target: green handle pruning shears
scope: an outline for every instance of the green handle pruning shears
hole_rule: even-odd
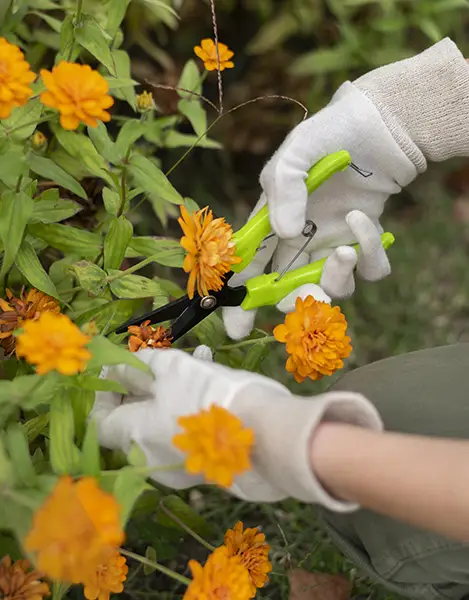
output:
[[[236,256],[241,257],[241,262],[232,266],[232,271],[226,275],[222,289],[201,297],[197,292],[192,299],[186,295],[166,305],[148,313],[132,319],[117,329],[116,333],[126,332],[128,327],[148,320],[153,324],[171,320],[170,335],[174,342],[220,306],[240,306],[246,310],[258,308],[262,306],[275,305],[292,292],[304,284],[318,284],[326,258],[307,265],[281,274],[273,272],[248,279],[244,284],[236,287],[228,287],[228,282],[233,274],[240,272],[250,264],[265,238],[271,234],[271,228],[267,206],[265,206],[243,227],[232,236],[236,246]],[[312,193],[334,174],[349,167],[359,170],[351,161],[348,151],[339,151],[323,158],[311,168],[306,179],[308,194]],[[382,246],[386,249],[394,243],[394,236],[390,233],[382,233]],[[315,231],[315,224],[314,228],[308,237],[311,239]],[[352,247],[359,251],[360,246],[357,244]]]

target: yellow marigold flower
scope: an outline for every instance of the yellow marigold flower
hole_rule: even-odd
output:
[[[222,546],[214,551],[207,560],[204,566],[194,560],[188,561],[192,574],[192,582],[188,587],[182,600],[248,600],[251,596],[251,584],[248,572],[238,557],[229,556],[226,548]]]
[[[33,94],[32,90],[29,86],[34,80],[36,76],[30,69],[29,63],[25,61],[23,52],[16,46],[8,42],[5,38],[1,37],[0,40],[0,119],[5,119],[9,117],[14,107],[23,106]]]
[[[139,112],[148,112],[154,108],[154,103],[152,93],[147,91],[144,91],[136,96],[136,105]]]
[[[44,597],[50,595],[50,590],[49,585],[41,580],[43,574],[36,570],[32,570],[29,561],[24,559],[12,562],[10,556],[5,556],[0,562],[0,597],[3,600],[43,600]]]
[[[249,528],[243,531],[243,524],[240,520],[232,530],[228,530],[225,534],[224,539],[224,544],[228,551],[228,556],[238,556],[242,564],[247,568],[251,581],[251,597],[256,596],[256,588],[263,588],[268,581],[268,573],[272,570],[272,566],[268,558],[270,547],[265,541],[265,535],[259,532],[258,528]]]
[[[295,380],[301,383],[307,377],[313,380],[321,379],[325,375],[331,375],[343,367],[343,359],[348,357],[352,351],[351,340],[346,334],[347,330],[347,322],[343,314],[338,306],[332,307],[324,302],[316,301],[312,296],[308,296],[304,301],[300,298],[296,299],[295,311],[286,316],[284,324],[278,325],[274,330],[274,335],[277,340],[286,344],[286,349],[289,356],[286,363],[286,370],[294,375]]]
[[[201,46],[194,46],[194,53],[203,61],[205,69],[209,71],[217,70],[217,57],[216,44],[214,40],[209,38],[201,40]],[[219,42],[218,45],[218,50],[220,66],[220,71],[230,68],[232,68],[236,65],[230,60],[234,55],[234,52],[229,49],[227,45]]]
[[[108,84],[102,75],[88,65],[83,65],[62,61],[50,71],[43,69],[39,72],[47,90],[41,93],[40,98],[41,102],[51,108],[56,108],[60,113],[60,124],[64,129],[73,130],[82,122],[91,127],[96,127],[99,121],[109,122],[111,118],[110,114],[105,110],[113,105],[114,99],[108,94],[109,88]]]
[[[190,274],[187,286],[188,296],[193,299],[196,286],[198,293],[202,296],[208,295],[210,291],[220,291],[223,286],[223,276],[230,271],[232,265],[241,262],[241,258],[234,255],[235,251],[235,245],[232,239],[233,232],[231,226],[225,222],[225,218],[218,218],[214,219],[212,211],[207,207],[196,212],[191,215],[185,207],[180,206],[181,216],[178,221],[184,233],[180,243],[186,252],[183,268],[185,272]]]
[[[98,570],[106,558],[124,542],[124,534],[120,521],[120,507],[114,497],[99,488],[96,480],[89,476],[76,481],[67,476],[62,476],[58,481],[54,489],[34,515],[32,527],[24,541],[25,550],[36,554],[36,564],[49,578],[73,583],[92,582]]]
[[[84,595],[87,600],[110,600],[110,593],[121,593],[124,588],[123,582],[127,579],[128,568],[125,557],[116,550],[111,552],[104,562],[101,564],[88,580],[84,581]]]
[[[29,320],[24,323],[22,332],[17,338],[17,355],[24,358],[30,363],[36,366],[37,373],[42,375],[55,369],[65,375],[73,375],[85,369],[87,361],[91,358],[91,354],[85,347],[91,339],[82,333],[78,327],[65,315],[46,312],[41,315],[37,321]]]
[[[16,339],[13,334],[15,330],[20,329],[24,321],[30,319],[35,320],[39,318],[42,313],[49,312],[56,314],[60,313],[60,307],[57,301],[53,298],[34,288],[33,288],[26,293],[24,289],[21,290],[19,297],[15,297],[9,288],[6,291],[7,300],[0,298],[0,346],[3,347],[6,356],[10,356],[15,351],[16,343]]]
[[[163,326],[159,326],[154,329],[150,324],[150,320],[148,320],[143,322],[140,326],[132,326],[128,327],[128,332],[132,334],[129,338],[128,343],[128,347],[131,352],[136,352],[141,349],[148,348],[167,348],[171,346],[171,338],[168,331]]]
[[[251,468],[250,455],[254,442],[254,434],[252,430],[244,427],[240,419],[222,407],[213,404],[208,410],[204,410],[194,415],[179,417],[178,424],[186,431],[173,437],[173,444],[188,455],[185,464],[186,470],[192,474],[203,473],[207,482],[214,483],[228,488],[232,485],[234,476],[243,473]]]

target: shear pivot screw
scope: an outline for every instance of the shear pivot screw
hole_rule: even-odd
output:
[[[306,220],[302,233],[303,236],[307,237],[314,233],[317,228],[315,223],[311,220]]]
[[[208,310],[216,306],[217,302],[216,298],[214,296],[208,295],[210,296],[206,296],[201,299],[200,304],[201,308]]]

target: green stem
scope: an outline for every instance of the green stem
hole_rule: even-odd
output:
[[[141,475],[148,476],[155,472],[159,472],[181,470],[184,468],[184,463],[176,463],[178,464],[173,464],[156,467],[149,467],[145,466],[139,467],[132,467],[133,472]],[[109,474],[115,474],[121,471],[117,469],[115,470],[107,470],[102,473],[103,477]]]
[[[162,499],[159,503],[160,508],[177,524],[197,541],[212,553],[216,548],[208,542],[189,527],[166,507]]]
[[[27,497],[22,495],[22,494],[17,492],[10,489],[3,489],[5,490],[0,490],[0,494],[12,500],[16,503],[21,505],[34,511],[38,509],[38,504]]]
[[[74,28],[81,26],[80,20],[81,21],[83,5],[83,0],[77,0],[77,11],[76,9],[75,19],[73,23]],[[73,55],[75,48],[75,37],[73,33],[73,39],[69,49],[69,51],[65,61],[69,62]]]
[[[265,336],[267,337],[242,341],[234,344],[230,344],[216,347],[214,350],[217,351],[229,350],[243,347],[260,343],[272,343],[277,341],[274,336]],[[181,349],[187,352],[191,352],[195,351],[196,347],[190,348]]]
[[[121,181],[121,203],[117,213],[117,219],[123,214],[125,208],[126,198],[127,174],[127,166],[130,154],[131,149],[129,148],[126,154],[122,170]]]
[[[166,575],[187,586],[191,585],[191,580],[179,574],[172,570],[146,558],[134,553],[121,548],[120,553],[139,562],[152,568]]]
[[[107,284],[115,280],[125,276],[133,273],[139,270],[149,264],[153,262],[159,257],[161,256],[161,252],[154,254],[133,266],[129,268],[124,271],[120,271],[120,272],[106,278]]]
[[[17,131],[24,128],[28,127],[32,125],[38,125],[45,122],[50,121],[53,117],[55,115],[50,115],[43,117],[38,120],[30,121],[8,130],[9,129],[5,129],[5,134],[8,136]]]

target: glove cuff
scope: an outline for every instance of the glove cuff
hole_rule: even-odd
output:
[[[452,157],[469,155],[469,66],[454,42],[446,38],[415,57],[376,69],[357,79],[354,84],[376,107],[397,143],[420,173],[426,170],[426,160],[439,162]]]
[[[379,414],[371,403],[363,395],[352,392],[332,392],[309,398],[274,396],[258,399],[253,403],[248,394],[238,399],[232,408],[245,424],[254,430],[256,438],[253,460],[256,470],[269,482],[288,496],[306,502],[319,504],[335,512],[350,512],[359,508],[358,504],[339,500],[331,496],[323,487],[313,472],[310,457],[310,448],[312,439],[319,425],[324,422],[338,422],[351,424],[381,431],[383,427]]]

